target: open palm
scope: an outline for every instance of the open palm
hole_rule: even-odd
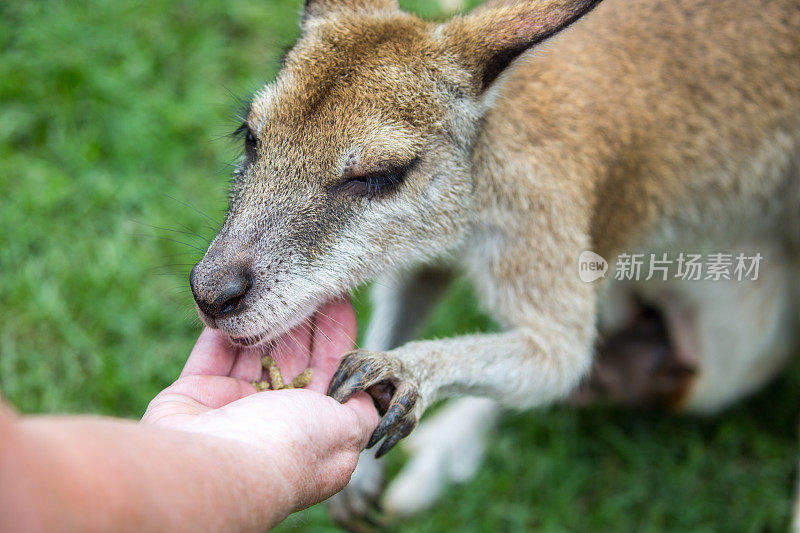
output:
[[[282,337],[269,352],[288,382],[307,368],[312,368],[312,381],[306,388],[257,392],[252,383],[266,378],[260,359],[268,351],[263,347],[247,348],[235,346],[220,332],[207,329],[200,336],[178,380],[155,397],[148,407],[142,421],[164,427],[234,439],[259,448],[259,452],[272,455],[295,479],[313,481],[305,485],[314,488],[299,498],[298,508],[322,499],[342,488],[355,467],[357,457],[377,423],[378,416],[370,398],[363,393],[342,405],[324,394],[342,355],[353,348],[356,331],[356,322],[351,304],[346,300],[338,300],[322,307],[310,323],[299,326]]]

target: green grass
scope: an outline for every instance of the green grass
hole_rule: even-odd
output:
[[[150,398],[176,376],[199,330],[186,281],[188,272],[224,214],[228,168],[239,149],[220,137],[235,127],[233,94],[244,96],[274,75],[281,52],[296,36],[298,0],[232,0],[216,2],[103,0],[0,2],[0,392],[21,412],[90,412],[129,417],[139,417]],[[563,408],[508,416],[495,436],[486,462],[475,480],[450,490],[442,503],[432,511],[396,528],[403,531],[638,530],[760,531],[786,528],[795,471],[798,409],[793,398],[800,384],[800,371],[795,365],[790,373],[755,398],[717,418],[706,420],[600,409],[578,412]],[[460,284],[439,309],[427,335],[442,336],[488,328],[465,284]],[[283,528],[318,530],[333,527],[320,506],[292,517]],[[432,15],[431,2],[403,3],[419,12]],[[398,469],[403,457],[395,452],[390,465]],[[368,313],[361,296],[357,299],[361,317]]]

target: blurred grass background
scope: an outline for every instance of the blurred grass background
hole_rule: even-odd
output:
[[[236,126],[234,95],[244,96],[275,75],[278,58],[297,34],[299,0],[157,1],[115,0],[9,1],[0,4],[0,392],[21,412],[88,412],[138,418],[149,400],[176,376],[199,330],[186,280],[190,265],[198,259],[224,214],[229,167],[239,149],[223,137]],[[443,501],[431,511],[394,527],[403,531],[595,531],[769,531],[787,528],[796,464],[798,365],[754,399],[709,420],[600,409],[577,411],[564,408],[508,415],[494,439],[487,459],[476,479],[448,491]],[[439,309],[426,335],[443,336],[489,328],[466,285],[460,282]],[[284,530],[333,530],[324,510],[319,506],[289,518]],[[435,2],[401,1],[406,9],[436,17]],[[356,297],[360,321],[369,313],[362,293]],[[390,457],[394,471],[402,464],[402,452]]]

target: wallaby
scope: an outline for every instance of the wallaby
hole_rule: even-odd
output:
[[[800,234],[800,7],[796,0],[572,0],[494,1],[443,23],[427,21],[400,11],[394,0],[306,0],[298,43],[288,53],[279,76],[253,96],[242,128],[245,152],[235,174],[225,224],[189,277],[202,321],[242,344],[266,343],[309,317],[322,302],[375,278],[373,319],[363,348],[345,355],[328,392],[340,402],[365,389],[385,413],[369,444],[384,438],[378,457],[412,432],[425,408],[445,397],[475,395],[447,406],[410,437],[415,451],[409,469],[390,486],[384,501],[391,511],[412,512],[432,502],[445,480],[467,477],[480,459],[480,446],[501,404],[526,409],[571,397],[583,400],[596,346],[607,346],[587,386],[599,383],[618,392],[635,379],[636,398],[664,398],[672,407],[712,413],[767,382],[790,356],[794,339]],[[621,254],[744,253],[763,258],[757,280],[605,279],[587,283],[579,276],[578,257],[589,249],[618,267]],[[408,343],[454,272],[465,274],[502,332]],[[380,465],[367,456],[347,488],[334,499],[334,515],[345,523],[365,513],[380,489]],[[653,331],[633,349],[608,338],[641,325]],[[458,465],[446,463],[448,451],[471,447]],[[651,379],[659,393],[649,394],[651,374],[675,367],[667,379]],[[618,387],[607,375],[623,376]]]

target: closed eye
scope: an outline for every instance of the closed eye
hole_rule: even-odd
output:
[[[244,138],[244,144],[245,154],[249,157],[253,156],[257,147],[257,140],[247,122],[243,122],[233,133],[232,136],[236,138]]]
[[[373,199],[385,197],[399,188],[407,175],[417,163],[419,158],[416,158],[405,164],[391,166],[385,169],[360,175],[351,176],[335,184],[330,188],[330,192],[349,194],[355,196]]]

